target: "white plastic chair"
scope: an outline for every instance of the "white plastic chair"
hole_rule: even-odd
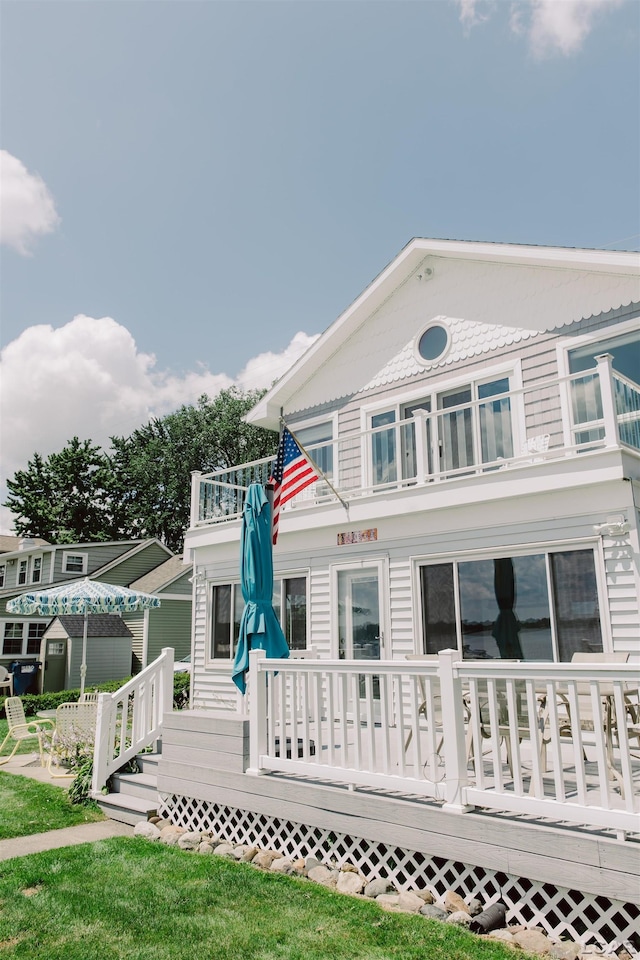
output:
[[[21,743],[31,739],[37,741],[41,764],[45,766],[42,738],[43,732],[48,728],[53,728],[53,720],[39,718],[27,721],[25,717],[22,701],[19,697],[10,697],[5,700],[5,711],[8,723],[8,732],[0,747],[0,754],[10,740],[14,740],[14,746],[10,755],[0,759],[0,765],[7,763],[12,759]]]
[[[9,697],[13,697],[13,674],[8,671],[4,666],[0,666],[0,693],[3,689]]]
[[[49,746],[49,756],[48,769],[50,774],[55,777],[75,776],[75,770],[60,772],[62,767],[67,767],[84,754],[93,753],[97,716],[97,701],[90,702],[70,702],[59,705],[56,711],[56,722]]]

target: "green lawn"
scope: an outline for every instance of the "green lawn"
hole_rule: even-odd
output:
[[[27,958],[31,960],[219,960],[457,960],[505,960],[513,957],[513,950],[441,923],[414,916],[386,913],[371,902],[327,890],[309,881],[264,873],[250,866],[210,856],[192,854],[137,838],[118,838],[37,854],[2,863],[0,879],[0,952],[3,958]]]
[[[38,744],[36,739],[31,739],[19,744],[16,756],[23,754],[34,753],[38,753]],[[0,718],[0,744],[4,741],[8,728],[8,721],[4,718]],[[2,757],[7,757],[11,752],[15,742],[11,740],[6,744],[2,753]]]
[[[71,805],[66,789],[46,783],[41,783],[23,776],[0,772],[0,839],[23,836],[82,823],[105,819],[98,807],[92,804],[88,806]]]

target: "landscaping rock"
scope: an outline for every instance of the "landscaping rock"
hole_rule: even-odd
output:
[[[449,924],[464,927],[468,927],[472,919],[467,910],[459,910],[451,913],[447,916],[445,922]]]
[[[417,889],[413,892],[423,900],[423,902],[429,904],[434,902],[434,897],[432,893],[428,889],[424,888],[425,889]]]
[[[445,920],[448,916],[447,911],[440,907],[434,904],[426,904],[419,910],[420,914],[430,919]]]
[[[308,878],[315,882],[325,886],[334,887],[337,885],[338,871],[334,870],[322,865],[318,865],[309,870],[307,874]]]
[[[337,890],[342,893],[349,894],[361,894],[365,884],[364,880],[358,873],[341,871],[338,876],[337,881]]]
[[[204,854],[211,854],[214,852],[214,848],[212,844],[207,841],[202,841],[197,849],[199,853]]]
[[[489,938],[493,939],[507,943],[515,943],[514,936],[508,929],[505,928],[492,931],[488,934]]]
[[[270,870],[271,872],[289,875],[294,871],[293,863],[291,860],[284,857],[278,857],[280,858],[275,858],[271,865]]]
[[[578,960],[582,950],[581,944],[569,941],[552,944],[549,954],[554,960]],[[617,959],[620,960],[620,954]]]
[[[340,868],[340,870],[346,873],[350,872],[353,873],[360,873],[358,867],[352,864],[348,863],[344,863]]]
[[[416,894],[410,891],[401,891],[398,896],[398,904],[399,908],[406,912],[417,913],[421,910],[424,905],[424,900]]]
[[[177,846],[179,838],[187,831],[183,828],[171,825],[163,828],[160,833],[160,842],[166,845],[173,846]]]
[[[155,841],[160,839],[161,833],[157,826],[149,821],[142,821],[134,826],[134,836],[140,836],[146,839]]]
[[[394,891],[394,887],[392,883],[385,879],[375,879],[364,886],[364,896],[370,898],[375,899],[381,895],[390,893]]]
[[[468,903],[468,910],[471,916],[474,917],[483,912],[483,906],[480,900],[476,898],[472,898]]]
[[[469,909],[463,898],[453,890],[449,890],[445,892],[444,903],[446,910],[450,913],[459,912],[461,911],[469,914]]]
[[[537,929],[530,929],[514,934],[514,941],[526,951],[543,955],[548,955],[553,945],[546,935]]]
[[[178,840],[178,847],[184,850],[195,851],[204,840],[200,832],[188,832],[181,835]]]
[[[235,859],[234,852],[234,847],[232,843],[222,842],[214,847],[213,851],[216,856],[226,857],[228,858]]]
[[[276,854],[275,852],[267,850],[259,850],[252,860],[253,864],[258,867],[265,870],[270,870],[273,860],[281,856],[281,854]]]
[[[314,857],[310,856],[305,859],[305,874],[308,875],[309,871],[319,866],[323,865],[321,861]]]
[[[241,852],[241,860],[244,862],[252,862],[256,856],[258,852],[258,848],[254,846],[240,846],[235,849]]]

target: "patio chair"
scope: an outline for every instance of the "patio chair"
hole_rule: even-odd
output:
[[[612,752],[614,739],[618,734],[618,721],[613,703],[613,683],[605,680],[599,683],[599,692],[603,707],[607,738],[608,761],[614,773]],[[590,683],[586,681],[576,683],[579,727],[582,732],[594,732],[594,717]],[[628,662],[628,652],[585,652],[577,651],[572,655],[571,662],[592,665],[617,663],[624,664]],[[571,710],[567,693],[561,689],[558,693],[558,706],[560,710],[560,736],[572,737]],[[633,733],[633,726],[638,723],[638,691],[625,684],[624,694],[625,716],[629,721]],[[583,756],[586,761],[586,753],[583,746]]]
[[[80,757],[93,752],[97,717],[97,702],[70,702],[59,705],[56,711],[55,728],[48,745],[49,751],[48,771],[53,777],[75,776],[75,770],[69,770]]]
[[[0,666],[0,693],[3,689],[9,697],[13,696],[13,674],[8,671],[4,666]]]
[[[0,759],[0,765],[7,763],[12,759],[21,743],[30,740],[37,741],[41,764],[45,766],[42,738],[43,732],[48,728],[53,728],[53,721],[39,718],[27,721],[25,717],[22,701],[19,697],[8,697],[4,703],[8,724],[8,731],[5,738],[0,746],[0,755],[8,741],[14,740],[14,746],[10,755]]]
[[[98,690],[81,694],[78,700],[79,703],[97,703],[99,694]]]

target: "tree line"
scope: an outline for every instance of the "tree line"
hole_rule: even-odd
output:
[[[43,457],[36,452],[25,470],[18,470],[7,483],[9,495],[4,505],[14,513],[14,532],[19,536],[40,537],[52,543],[73,543],[156,537],[174,551],[179,553],[189,520],[192,471],[211,472],[276,454],[277,434],[245,423],[243,417],[259,400],[265,391],[241,391],[232,386],[212,399],[204,394],[195,405],[183,405],[180,409],[161,418],[154,418],[127,437],[113,436],[107,451],[90,441],[73,437],[59,452]]]

